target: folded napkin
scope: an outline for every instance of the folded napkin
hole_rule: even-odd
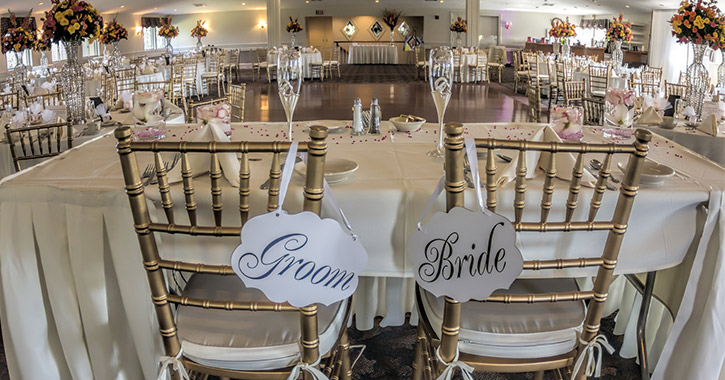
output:
[[[664,111],[673,107],[666,98],[662,97],[653,97],[649,95],[643,95],[643,102],[645,107],[650,107],[657,111]]]
[[[146,123],[153,120],[158,122],[157,118],[152,118],[157,112],[157,111],[161,106],[161,101],[163,98],[163,92],[147,91],[140,91],[133,95],[133,102],[132,113],[135,119],[140,122]],[[159,117],[163,120],[163,117]]]
[[[123,91],[119,94],[119,98],[118,100],[115,108],[118,109],[122,108],[125,109],[131,109],[132,107],[132,93],[129,91]]]
[[[711,114],[704,119],[701,123],[697,125],[697,129],[698,129],[706,133],[714,136],[718,136],[719,134],[718,122],[715,114]]]
[[[219,159],[223,175],[233,187],[239,187],[239,174],[240,166],[238,158],[235,153],[222,153],[217,155]],[[229,142],[230,138],[223,131],[219,124],[215,123],[209,123],[202,126],[198,134],[193,138],[192,142]],[[210,168],[211,158],[209,154],[189,154],[190,165],[193,171],[197,176],[208,172]],[[181,173],[181,165],[178,165],[168,173],[168,178],[170,183],[178,182],[182,180]]]
[[[55,112],[49,109],[44,109],[41,113],[41,118],[43,122],[43,123],[47,124],[52,123],[55,116]]]
[[[694,122],[697,116],[696,112],[692,106],[688,106],[682,111],[682,115],[686,117],[689,121]]]
[[[183,114],[183,110],[181,108],[164,98],[162,101],[163,113],[164,117],[168,119],[173,116],[177,116]]]
[[[638,121],[639,124],[658,124],[662,123],[663,119],[660,115],[654,108],[650,106],[645,110],[641,116]]]
[[[142,74],[146,75],[155,73],[155,69],[152,65],[148,65],[142,69]]]
[[[44,109],[43,105],[39,102],[35,102],[30,105],[29,109],[32,115],[39,115],[43,110]]]
[[[57,86],[56,82],[45,82],[40,86],[44,89],[47,90],[48,93],[51,93],[56,92],[57,88]]]
[[[95,113],[101,118],[102,122],[106,122],[110,120],[111,116],[107,109],[106,103],[102,103],[95,107]]]

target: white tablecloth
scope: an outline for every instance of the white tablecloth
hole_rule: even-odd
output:
[[[674,129],[665,129],[655,125],[650,125],[645,127],[656,133],[668,138],[722,165],[725,165],[725,137],[721,136],[713,136],[697,129],[693,130],[689,130],[683,126],[679,126]]]
[[[467,83],[476,81],[478,74],[469,73],[468,65],[471,64],[476,65],[478,58],[476,54],[462,54],[460,62],[461,62],[460,71],[461,72],[460,77],[460,82]],[[480,81],[486,78],[478,78]]]
[[[148,288],[112,137],[105,136],[0,184],[0,316],[9,368],[13,379],[152,379],[156,377],[157,360],[162,351]],[[374,315],[384,315],[383,325],[402,324],[405,312],[413,310],[413,286],[409,263],[405,256],[405,242],[442,171],[442,161],[424,156],[437,140],[434,125],[428,124],[421,132],[354,137],[346,133],[329,135],[329,157],[346,157],[360,163],[360,169],[347,181],[333,186],[333,192],[369,253],[369,265],[355,297],[358,328],[371,327]],[[709,200],[711,194],[725,189],[725,175],[723,169],[656,135],[651,146],[650,157],[670,164],[681,173],[662,186],[641,188],[630,220],[630,230],[624,240],[617,273],[641,272],[676,266],[691,250],[695,234],[696,205]],[[553,234],[543,243],[536,233],[521,237],[521,246],[527,260],[578,255],[589,247],[602,247],[606,234],[587,234],[585,239]],[[467,125],[472,136],[521,139],[531,136],[537,125]],[[274,135],[284,139],[284,123],[234,123],[233,139],[265,140]],[[172,257],[198,257],[200,250],[180,236],[161,240],[162,254]],[[226,263],[238,239],[230,238],[203,250],[209,262]],[[538,217],[542,176],[528,181],[529,217]],[[294,177],[285,208],[293,212],[300,208],[302,180]],[[499,190],[499,212],[510,213],[513,196],[513,182]],[[254,191],[265,179],[268,162],[253,162],[252,187]],[[600,217],[610,216],[617,194],[607,191]],[[555,203],[564,204],[567,192],[566,182],[556,181]],[[696,343],[722,345],[723,330],[719,330]],[[578,216],[586,213],[592,189],[583,188]],[[603,142],[598,127],[586,130],[585,141]],[[722,243],[704,234],[700,243],[722,249]],[[295,126],[295,139],[305,138],[300,123]],[[711,223],[704,226],[722,233],[723,226]],[[715,204],[709,215],[721,215],[721,208]],[[668,335],[655,326],[659,342]],[[233,189],[225,189],[225,195],[236,199]],[[721,304],[703,306],[705,310],[716,310]],[[466,196],[469,206],[474,198],[470,189]],[[725,269],[707,266],[721,276]],[[621,299],[613,288],[610,294],[613,300]],[[199,196],[200,211],[207,200]],[[443,208],[443,196],[435,207]],[[573,272],[590,275],[590,270]],[[257,203],[253,211],[264,208]],[[551,221],[560,216],[552,212]],[[178,133],[187,140],[190,134]]]
[[[398,52],[397,47],[388,45],[352,45],[349,47],[348,64],[398,64]]]
[[[299,54],[302,60],[303,68],[303,74],[304,78],[311,78],[311,70],[310,63],[321,63],[323,62],[321,53],[318,51],[314,52],[304,53]],[[272,64],[276,65],[277,61],[278,53],[274,52],[270,52],[268,55],[268,64]]]

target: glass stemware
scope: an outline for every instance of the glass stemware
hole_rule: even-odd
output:
[[[429,81],[431,92],[437,113],[439,126],[439,140],[436,149],[426,154],[431,157],[443,157],[443,125],[444,115],[451,96],[451,89],[453,81],[453,53],[451,49],[447,47],[441,47],[431,51],[429,59],[430,70]]]
[[[295,108],[299,98],[302,79],[302,62],[300,52],[294,49],[279,51],[277,57],[277,78],[279,95],[286,115],[288,126],[288,141],[292,141],[292,121]]]

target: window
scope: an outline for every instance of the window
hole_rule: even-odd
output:
[[[7,69],[10,70],[16,67],[16,54],[13,52],[7,52],[5,55],[6,59]],[[21,60],[24,65],[28,66],[32,66],[32,59],[31,50],[27,49],[20,54]]]
[[[53,43],[51,46],[51,58],[53,62],[55,62],[62,61],[67,59],[66,51],[64,47],[61,42],[57,43]]]
[[[159,27],[154,26],[150,27],[143,27],[144,50],[155,50],[164,48],[166,44],[165,38],[159,36],[158,31]]]
[[[101,55],[100,45],[98,41],[96,40],[90,44],[87,39],[82,42],[82,56],[84,57],[95,56]]]

